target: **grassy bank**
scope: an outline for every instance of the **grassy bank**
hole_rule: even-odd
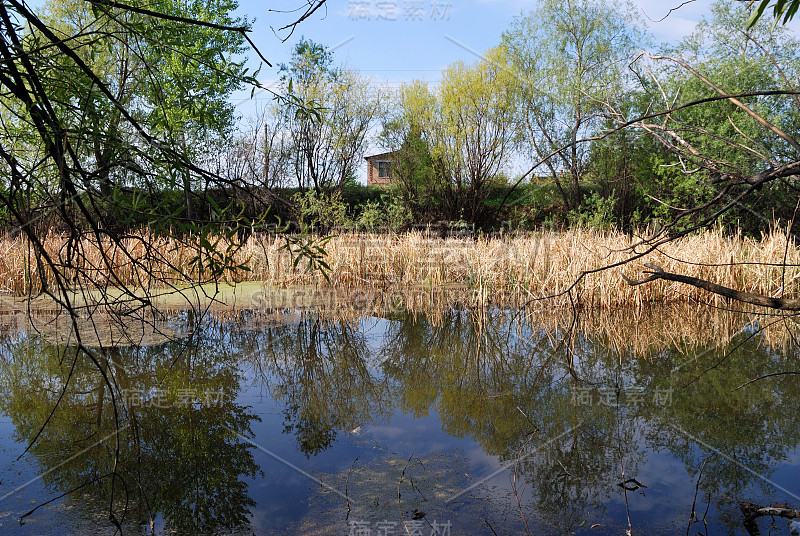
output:
[[[633,239],[625,234],[580,230],[543,232],[521,237],[493,238],[430,238],[418,233],[398,235],[345,235],[333,238],[326,246],[330,282],[317,273],[294,269],[283,238],[266,235],[250,237],[234,255],[236,261],[250,269],[225,272],[225,281],[261,281],[274,286],[307,285],[331,286],[339,289],[405,287],[436,289],[450,287],[464,291],[475,300],[514,305],[552,296],[541,304],[546,307],[568,307],[572,300],[565,293],[581,274],[628,259]],[[647,303],[677,303],[695,300],[723,306],[723,299],[679,283],[659,281],[635,287],[627,285],[621,275],[639,279],[644,262],[656,263],[665,270],[697,277],[737,289],[772,296],[797,296],[800,292],[800,251],[791,244],[787,251],[785,236],[778,231],[759,240],[725,236],[716,230],[677,240],[644,257],[620,267],[586,275],[572,291],[572,299],[584,306],[599,308],[637,307]],[[96,244],[88,240],[76,245],[80,270],[65,269],[71,284],[105,288],[123,285],[151,288],[165,283],[184,284],[207,280],[211,275],[196,262],[198,250],[174,239],[137,236],[124,242],[127,253],[111,248],[103,256]],[[44,274],[51,282],[53,278],[40,269],[26,240],[0,237],[0,291],[16,296],[39,292]],[[67,249],[63,236],[50,235],[45,242],[50,257],[68,266]],[[228,245],[220,241],[217,248],[222,251]],[[786,253],[787,270],[780,267]]]

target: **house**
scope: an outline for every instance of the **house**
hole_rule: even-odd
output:
[[[365,157],[367,164],[367,186],[390,186],[392,179],[392,165],[395,161],[396,150]]]

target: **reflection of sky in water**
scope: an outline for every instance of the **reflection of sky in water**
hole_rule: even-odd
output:
[[[41,471],[36,463],[31,463],[30,456],[17,460],[26,445],[13,440],[14,426],[6,416],[0,414],[0,498],[0,535],[13,534],[34,536],[84,534],[88,536],[109,534],[108,527],[98,523],[91,513],[81,511],[80,507],[67,501],[61,502],[57,501],[40,509],[37,513],[25,519],[25,523],[21,526],[19,517],[40,503],[57,497],[60,493],[47,487],[38,476]]]
[[[464,379],[456,375],[436,386],[439,390],[426,407],[404,412],[396,403],[416,381],[399,361],[393,377],[384,386],[393,405],[346,428],[336,427],[334,443],[315,455],[306,456],[292,431],[286,431],[287,407],[275,388],[287,380],[267,367],[253,365],[260,356],[244,355],[239,368],[243,375],[236,402],[261,421],[252,423],[254,460],[264,475],[241,478],[248,483],[247,495],[255,501],[246,534],[348,534],[347,501],[325,486],[344,492],[347,484],[353,515],[375,527],[382,517],[397,523],[401,509],[408,521],[415,508],[426,511],[427,520],[450,521],[455,532],[517,533],[523,529],[512,482],[516,454],[525,441],[525,424],[502,456],[490,452],[468,425],[455,434],[459,407],[446,405],[442,394]],[[548,397],[569,397],[569,375],[563,368],[541,382],[545,399],[515,401],[538,420],[544,415],[578,416],[592,432],[579,430],[540,450],[531,443],[522,458],[528,473],[517,482],[523,509],[533,534],[557,534],[566,528],[580,534],[619,534],[627,529],[626,497],[621,487],[620,455],[626,478],[634,478],[647,487],[627,492],[627,507],[634,533],[669,534],[685,532],[697,481],[696,467],[687,469],[687,459],[700,462],[712,452],[678,433],[671,441],[683,454],[671,451],[659,438],[671,432],[672,408],[644,412],[643,416],[628,415],[637,408],[603,409],[605,422],[593,422],[601,408],[552,405]],[[62,534],[67,526],[74,533],[113,533],[101,514],[85,511],[77,501],[65,498],[39,510],[20,527],[18,517],[34,505],[60,494],[38,481],[0,502],[0,531],[4,534]],[[400,321],[368,319],[353,329],[370,382],[385,381],[384,360],[402,359],[395,347]],[[710,533],[727,532],[737,519],[736,499],[759,503],[786,502],[797,508],[800,502],[773,486],[740,471],[750,482],[727,498],[712,497],[707,519]],[[24,447],[14,440],[14,424],[5,416],[0,417],[0,497],[36,476],[38,470],[30,454],[20,461],[14,461]],[[615,367],[591,357],[591,341],[581,336],[577,364],[596,380],[596,389],[619,382],[627,386],[649,381],[646,362]],[[786,490],[797,491],[800,480],[800,450],[789,448],[783,461],[768,460],[773,472],[767,477]],[[575,470],[568,451],[581,452],[582,445],[572,442],[598,441],[601,476]],[[449,357],[461,349],[446,338],[437,341],[429,333],[438,330],[414,323],[432,342],[423,341],[416,351]],[[537,478],[561,479],[550,491],[566,490],[562,501],[536,494]],[[405,467],[419,488],[403,489],[404,504],[397,504],[398,483]],[[623,448],[617,449],[613,440],[619,428],[631,428]],[[498,414],[488,428],[490,437],[494,424],[499,438],[508,415]],[[695,508],[702,519],[709,497],[700,489]],[[591,489],[588,498],[571,497],[581,487],[569,481],[585,482]],[[543,500],[551,509],[562,503],[564,517],[553,524],[559,513],[540,511]],[[275,333],[286,342],[298,336],[291,326]],[[519,348],[499,344],[497,356],[506,356]],[[280,366],[291,367],[292,355],[275,355]],[[221,332],[218,339],[236,348],[236,338]],[[500,404],[492,390],[486,404]],[[289,464],[319,479],[315,482]],[[548,473],[558,462],[564,469]],[[735,414],[726,421],[735,426]],[[510,404],[514,418],[521,418]],[[165,526],[159,517],[156,528]],[[490,373],[483,381],[493,381]]]

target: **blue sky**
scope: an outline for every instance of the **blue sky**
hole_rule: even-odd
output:
[[[278,2],[265,2],[261,0],[240,0],[239,13],[255,19],[253,39],[264,55],[272,62],[274,67],[262,69],[260,79],[268,84],[277,78],[277,64],[287,61],[296,42],[304,36],[335,50],[335,63],[344,63],[373,78],[375,84],[395,86],[412,79],[423,79],[434,83],[439,80],[442,69],[458,59],[470,63],[477,59],[477,55],[498,44],[502,33],[516,15],[535,8],[536,0],[329,0],[323,8],[298,26],[294,34],[284,44],[273,32],[297,15],[273,12],[269,9],[290,9],[304,4],[303,0],[282,0]],[[707,13],[712,0],[696,0],[681,6],[682,0],[638,0],[633,2],[656,42],[674,42],[691,32],[703,15]],[[671,8],[678,8],[661,22],[653,22],[666,16]],[[252,108],[253,103],[242,103],[240,109]],[[237,95],[236,103],[246,96]],[[283,37],[287,35],[286,31],[277,33]],[[268,99],[262,95],[260,103]]]
[[[298,27],[294,35],[285,43],[281,43],[270,28],[282,25],[291,16],[267,11],[269,3],[253,0],[240,0],[240,13],[256,18],[254,36],[257,44],[269,59],[275,58],[278,62],[287,60],[293,45],[301,35],[336,49],[335,57],[365,74],[391,80],[418,78],[437,80],[442,69],[456,60],[475,61],[475,55],[499,43],[501,35],[516,15],[535,8],[535,0],[329,0],[324,7]],[[649,23],[657,41],[675,41],[691,30],[709,2],[705,0],[698,0],[683,7],[662,23]],[[637,3],[643,20],[661,18],[667,13],[663,0],[641,0]],[[286,5],[300,4],[300,0],[283,0]],[[265,77],[276,71],[264,70]]]
[[[272,32],[297,17],[297,13],[277,13],[269,9],[291,9],[304,4],[304,0],[285,0],[265,2],[261,0],[240,0],[239,14],[255,19],[252,37],[259,49],[273,64],[273,68],[263,68],[259,78],[267,87],[276,83],[279,63],[287,62],[296,41],[305,36],[334,50],[334,61],[358,70],[363,75],[372,77],[375,87],[397,86],[404,81],[420,79],[435,83],[441,79],[441,70],[455,61],[474,62],[479,54],[496,45],[514,17],[535,8],[536,0],[329,0],[324,7],[298,26],[293,35],[284,43],[278,36],[286,37],[288,32]],[[704,15],[708,15],[712,0],[697,0],[681,5],[684,0],[635,0],[634,4],[642,22],[653,36],[655,43],[676,42],[691,32]],[[249,92],[234,95],[233,100],[244,118],[271,102],[272,96],[262,92],[251,101]],[[382,148],[374,146],[368,152],[381,152]],[[800,25],[800,20],[792,23],[795,32]]]

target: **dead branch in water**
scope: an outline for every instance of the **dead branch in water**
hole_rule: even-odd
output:
[[[771,297],[737,290],[702,279],[694,277],[667,272],[660,267],[652,263],[646,263],[645,267],[651,268],[643,273],[652,274],[640,280],[631,280],[623,274],[623,279],[631,286],[636,286],[658,280],[664,280],[683,283],[738,301],[754,305],[775,309],[789,311],[800,311],[800,299],[788,299]]]

